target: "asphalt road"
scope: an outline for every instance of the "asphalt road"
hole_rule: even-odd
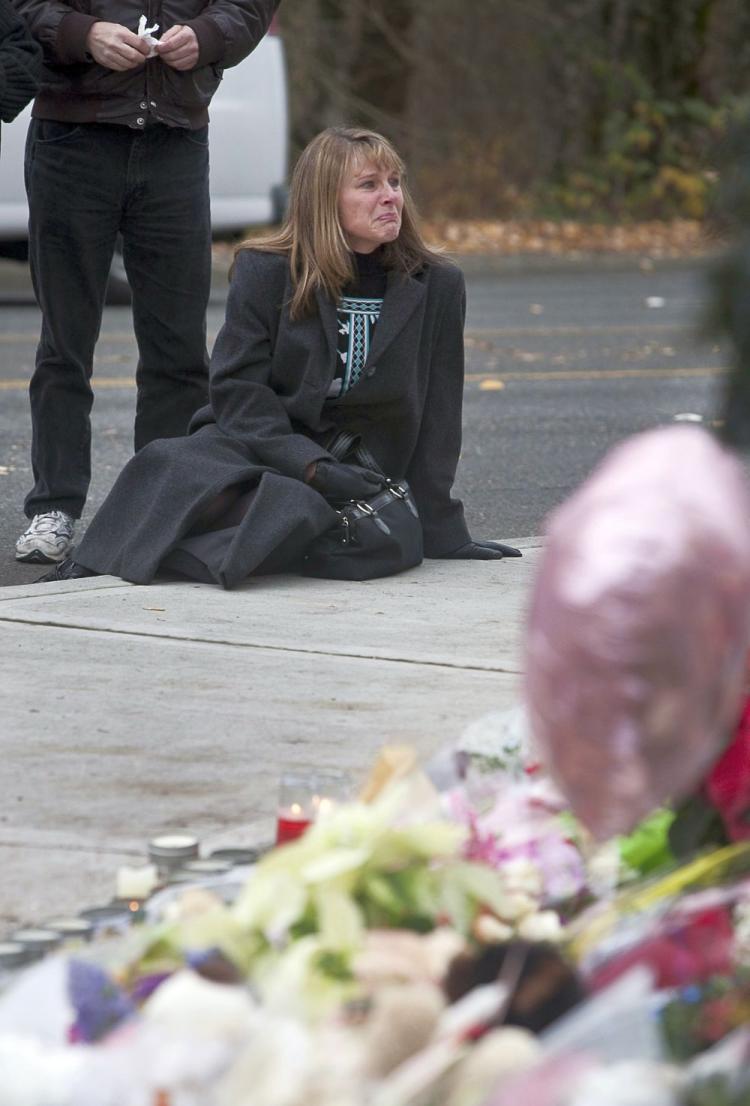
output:
[[[468,259],[464,266],[468,283],[467,364],[464,415],[464,449],[456,487],[465,502],[470,526],[476,536],[510,539],[542,533],[545,515],[577,486],[611,445],[633,433],[690,413],[710,424],[717,416],[726,350],[699,335],[709,295],[706,264],[695,261],[659,265],[646,262],[529,265]],[[15,563],[12,544],[24,525],[21,502],[30,482],[27,382],[32,371],[39,321],[25,267],[0,261],[0,586],[33,581],[41,569]],[[130,453],[135,394],[133,381],[136,351],[128,307],[108,307],[105,314],[95,365],[94,474],[82,530]],[[226,277],[217,270],[209,313],[210,341],[222,322]]]

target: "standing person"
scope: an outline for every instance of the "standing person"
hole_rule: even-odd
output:
[[[193,418],[190,436],[151,443],[126,465],[75,553],[45,577],[46,581],[109,573],[145,585],[162,566],[229,588],[254,572],[296,567],[312,540],[336,524],[335,502],[374,495],[383,482],[374,471],[336,459],[325,447],[343,430],[360,438],[384,473],[410,484],[421,522],[425,555],[434,558],[487,560],[522,555],[509,545],[471,540],[461,504],[451,493],[461,448],[465,290],[461,270],[425,246],[405,184],[401,159],[387,139],[367,130],[331,128],[317,136],[303,152],[293,174],[288,218],[277,234],[239,246],[232,275],[225,322],[211,355],[210,404]]]
[[[267,30],[280,0],[148,0],[15,0],[45,52],[46,73],[34,105],[27,143],[26,175],[30,214],[29,244],[32,279],[43,316],[31,391],[33,486],[23,505],[31,524],[16,542],[17,560],[52,563],[65,557],[72,545],[74,522],[82,513],[90,480],[90,461],[93,354],[99,331],[108,275],[118,233],[122,235],[124,261],[132,291],[134,326],[139,352],[134,443],[136,451],[154,439],[183,435],[194,412],[205,403],[207,394],[206,312],[211,273],[208,174],[208,105],[226,67],[238,64],[255,48]],[[145,6],[152,34],[161,33],[155,45],[136,32]]]
[[[16,117],[36,93],[41,69],[41,50],[29,33],[24,21],[16,12],[9,0],[0,0],[0,121],[10,122]]]

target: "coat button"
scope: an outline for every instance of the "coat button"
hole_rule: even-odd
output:
[[[377,365],[372,365],[366,372],[365,377],[370,378],[375,375],[377,369]]]

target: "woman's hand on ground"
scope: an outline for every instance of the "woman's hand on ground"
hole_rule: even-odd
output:
[[[522,556],[522,552],[517,548],[493,541],[472,541],[449,553],[442,554],[440,559],[492,560]]]
[[[367,498],[375,494],[383,485],[383,478],[373,471],[354,465],[324,459],[317,462],[313,473],[307,483],[327,499],[337,501]]]

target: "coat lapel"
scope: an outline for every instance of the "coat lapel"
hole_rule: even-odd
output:
[[[401,331],[425,295],[425,286],[423,282],[412,277],[389,271],[386,290],[380,315],[374,330],[372,343],[368,356],[366,366],[374,365]]]
[[[337,310],[335,305],[325,295],[320,289],[316,289],[316,296],[319,313],[319,318],[322,325],[328,350],[328,363],[331,367],[332,376],[337,356],[337,343],[338,325]]]
[[[425,284],[420,280],[391,271],[388,273],[387,284],[380,316],[374,330],[373,340],[367,360],[367,365],[375,363],[401,331],[425,295]],[[330,364],[336,365],[338,324],[336,307],[319,288],[316,293],[319,314],[327,343]]]

